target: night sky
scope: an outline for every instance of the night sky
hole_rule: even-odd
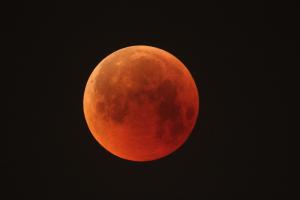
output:
[[[192,4],[182,1],[169,3],[146,1],[138,3],[117,3],[105,4],[101,1],[90,3],[83,1],[79,3],[46,2],[41,1],[33,3],[25,1],[4,6],[2,14],[3,41],[1,46],[6,52],[1,64],[2,95],[6,101],[2,108],[7,112],[1,133],[1,142],[4,142],[1,161],[1,194],[7,199],[110,199],[105,196],[123,198],[128,195],[134,198],[144,199],[153,195],[155,199],[172,199],[176,198],[219,199],[213,197],[220,194],[223,200],[242,195],[241,199],[271,199],[275,197],[288,195],[289,187],[288,145],[289,117],[288,80],[295,63],[296,9],[295,5],[268,3],[263,1],[246,3],[222,1],[196,1]],[[127,46],[140,44],[154,46],[168,51],[177,57],[186,65],[193,76],[199,90],[200,100],[200,110],[196,125],[189,139],[178,151],[162,159],[146,163],[140,163],[123,160],[109,153],[98,144],[91,134],[84,119],[82,100],[86,82],[94,67],[105,57],[114,51]]]

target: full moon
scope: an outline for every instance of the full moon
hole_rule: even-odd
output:
[[[198,90],[191,74],[182,62],[170,53],[158,48],[141,45],[123,48],[112,53],[106,57],[95,67],[88,80],[85,88],[83,100],[83,109],[85,118],[88,126],[92,134],[99,144],[111,153],[121,158],[132,161],[149,161],[159,159],[170,154],[183,145],[191,133],[193,129],[198,116],[199,106],[199,101]]]

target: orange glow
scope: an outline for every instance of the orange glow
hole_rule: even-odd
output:
[[[146,46],[133,46],[121,49],[109,55],[98,64],[90,76],[85,89],[83,105],[85,117],[89,128],[96,140],[106,149],[113,154],[124,159],[135,161],[147,161],[159,159],[173,152],[183,144],[189,136],[194,126],[198,115],[199,105],[199,100],[197,88],[191,75],[183,63],[169,53],[157,48]]]

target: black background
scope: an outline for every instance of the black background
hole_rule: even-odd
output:
[[[200,199],[213,199],[215,194],[221,194],[222,199],[229,199],[235,196],[269,199],[279,195],[287,196],[289,189],[288,145],[289,123],[287,81],[292,70],[295,66],[293,58],[296,54],[295,50],[296,6],[291,3],[282,4],[268,3],[263,1],[246,3],[222,1],[202,1],[191,3],[186,1],[160,2],[145,1],[141,2],[104,3],[100,1],[91,3],[85,2],[30,2],[24,1],[4,6],[2,14],[4,36],[2,46],[8,54],[4,59],[1,75],[4,87],[3,96],[7,100],[3,109],[8,111],[7,120],[4,124],[7,129],[1,133],[4,143],[4,156],[1,160],[1,168],[5,178],[1,178],[3,195],[8,195],[4,199],[112,199],[115,195],[123,199],[125,194],[143,199],[155,193],[155,199],[171,199],[175,197],[192,199],[192,195]],[[136,44],[152,45],[167,50],[183,61],[191,72],[198,86],[200,97],[200,109],[198,121],[188,141],[175,153],[160,160],[147,163],[130,162],[113,156],[101,147],[94,139],[88,129],[83,116],[82,103],[84,88],[87,80],[94,67],[106,56],[117,49]]]

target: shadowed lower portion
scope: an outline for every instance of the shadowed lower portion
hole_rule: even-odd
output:
[[[193,129],[198,114],[199,104],[197,89],[192,77],[184,65],[176,58],[170,54],[160,49],[146,46],[132,46],[116,51],[104,59],[93,71],[87,83],[84,95],[84,112],[88,126],[94,136],[101,145],[110,152],[122,158],[135,161],[145,161],[154,160],[165,156],[173,152],[183,144]]]

